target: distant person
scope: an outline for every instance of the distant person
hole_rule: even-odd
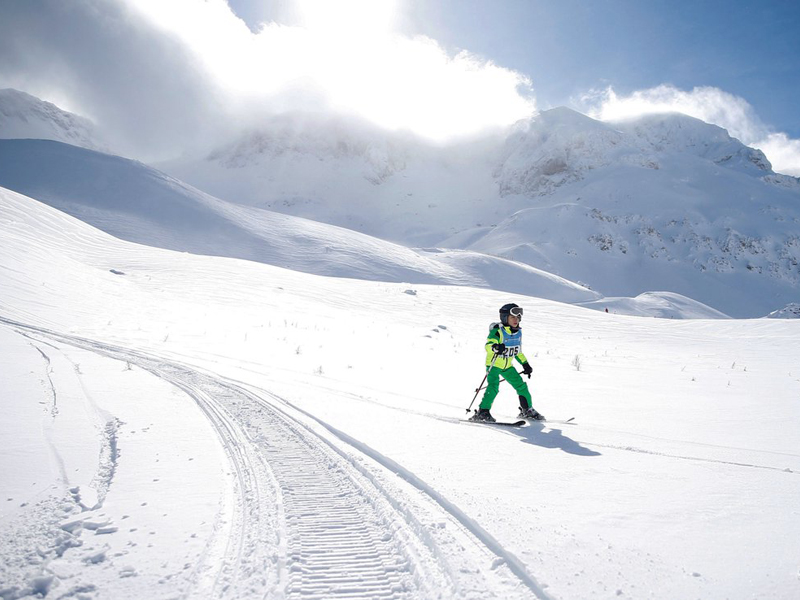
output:
[[[519,397],[520,409],[519,417],[524,419],[545,420],[544,416],[532,408],[532,399],[527,385],[517,371],[514,362],[515,358],[522,366],[523,372],[530,379],[532,368],[521,350],[521,329],[520,324],[524,310],[516,304],[510,303],[501,307],[499,313],[501,323],[492,323],[486,345],[487,388],[477,411],[472,419],[476,421],[496,422],[490,412],[493,402],[499,391],[499,385],[501,377],[512,385]]]

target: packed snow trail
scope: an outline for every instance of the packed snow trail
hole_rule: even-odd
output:
[[[189,597],[241,598],[285,597],[290,599],[359,598],[549,598],[542,588],[513,555],[435,490],[392,461],[310,415],[301,423],[303,412],[268,391],[248,389],[233,381],[143,353],[32,327],[0,318],[26,337],[66,344],[135,365],[180,389],[196,402],[216,431],[232,467],[234,498],[230,524],[216,533],[228,538],[208,541],[206,554],[194,565],[189,587],[181,593]],[[393,473],[412,485],[402,490]],[[322,425],[316,432],[310,422]]]

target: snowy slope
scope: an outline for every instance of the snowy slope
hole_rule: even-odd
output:
[[[406,244],[446,246],[506,257],[587,285],[609,296],[636,296],[646,291],[663,290],[688,296],[734,316],[762,316],[797,299],[800,274],[797,226],[800,221],[800,179],[775,174],[763,154],[730,137],[725,130],[682,115],[652,115],[627,123],[603,123],[562,107],[517,124],[506,136],[434,148],[414,140],[318,118],[286,118],[200,160],[175,161],[163,168],[228,200],[314,218]]]
[[[579,303],[580,306],[602,310],[616,314],[659,317],[660,318],[686,318],[693,319],[726,318],[726,315],[679,294],[668,292],[646,292],[634,298],[622,297],[615,298],[611,297],[585,303]],[[780,318],[788,318],[781,313]]]
[[[13,89],[0,89],[0,139],[28,138],[53,140],[95,150],[104,150],[106,146],[101,140],[92,122],[87,119],[64,110],[49,102],[43,101],[29,94]]]
[[[658,289],[695,300],[705,316],[715,310],[737,317],[763,316],[797,301],[800,282],[800,179],[774,173],[763,154],[730,137],[725,130],[682,115],[650,115],[630,122],[602,123],[566,108],[558,107],[492,136],[435,147],[407,134],[389,133],[356,119],[318,114],[286,114],[267,119],[259,129],[230,134],[233,141],[203,157],[185,158],[162,165],[168,173],[224,200],[331,224],[405,246],[446,248],[479,254],[454,254],[462,264],[469,257],[469,266],[459,273],[393,246],[389,253],[405,255],[397,260],[362,261],[345,275],[387,280],[485,282],[505,290],[537,294],[529,275],[544,271],[612,297],[635,297]],[[333,259],[317,271],[309,257],[293,260],[291,248],[263,253],[250,230],[239,243],[230,245],[227,232],[214,233],[204,251],[210,220],[201,239],[186,246],[189,226],[180,239],[188,250],[252,258],[313,272],[337,274],[340,255],[371,256],[358,244],[335,250]],[[484,269],[486,255],[522,262],[536,269],[509,277]],[[62,192],[27,186],[16,186],[8,179],[0,184],[47,200]],[[141,229],[137,223],[124,228],[115,216],[97,214],[94,223],[105,228],[114,219],[123,237]],[[174,223],[163,231],[153,222],[151,243],[164,246],[174,238]],[[245,210],[230,209],[248,222],[261,220]],[[541,294],[562,301],[576,298],[570,290],[564,295]],[[315,232],[318,248],[330,229]],[[648,302],[639,303],[633,314],[647,310]],[[82,172],[87,182],[97,179],[95,173]],[[228,215],[220,228],[231,231]],[[416,277],[419,270],[433,274]]]
[[[613,123],[601,122],[569,109],[562,107],[544,112],[527,122],[520,122],[506,140],[500,167],[496,173],[502,195],[521,194],[533,197],[549,195],[564,185],[584,179],[593,171],[614,165],[626,165],[656,170],[664,168],[659,160],[676,154],[688,158],[687,165],[708,160],[725,169],[721,174],[733,171],[745,173],[757,178],[771,176],[771,182],[781,181],[787,185],[800,187],[796,178],[773,174],[768,160],[761,151],[745,146],[721,128],[681,114],[648,115],[633,120]],[[681,174],[672,169],[673,176]]]
[[[231,143],[205,156],[176,159],[157,167],[210,193],[227,200],[327,222],[412,246],[434,246],[445,236],[476,225],[496,222],[508,214],[509,207],[495,204],[496,188],[492,173],[497,151],[503,139],[500,135],[443,146],[433,146],[409,135],[389,132],[350,118],[310,114],[291,114],[272,118],[256,130],[242,133]]]
[[[528,266],[470,251],[456,252],[419,251],[342,228],[251,207],[234,205],[215,198],[138,162],[50,141],[34,140],[0,140],[0,185],[41,200],[117,237],[142,244],[193,253],[242,258],[316,274],[372,280],[417,283],[433,283],[487,287],[572,302],[595,300],[600,295],[568,281]]]
[[[796,598],[798,590],[800,463],[799,356],[800,321],[783,319],[682,321],[617,316],[529,297],[471,288],[402,285],[309,275],[253,262],[172,252],[123,242],[34,200],[0,189],[0,392],[6,417],[0,423],[0,587],[7,598],[28,595],[107,598],[350,598],[356,596],[398,598]],[[577,417],[574,425],[548,423],[510,431],[459,422],[482,374],[484,338],[499,305],[512,300],[525,306],[524,349],[534,366],[533,405],[551,418]],[[497,417],[513,418],[517,398],[505,385],[492,410]]]
[[[797,298],[800,281],[800,187],[795,179],[773,174],[761,152],[743,146],[721,129],[684,116],[674,115],[650,117],[612,127],[567,110],[547,112],[509,143],[509,155],[498,177],[504,194],[528,196],[532,204],[479,237],[471,236],[466,247],[509,257],[605,290],[618,290],[621,295],[634,295],[643,289],[662,289],[690,296],[734,316],[760,316]]]
[[[800,318],[800,304],[792,303],[781,309],[773,312],[768,315],[767,314],[768,318],[776,318],[785,319],[796,318]]]

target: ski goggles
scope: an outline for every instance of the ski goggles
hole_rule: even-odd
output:
[[[516,317],[521,320],[523,315],[523,311],[522,307],[512,307],[509,312],[510,315]]]

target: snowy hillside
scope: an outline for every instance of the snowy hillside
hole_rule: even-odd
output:
[[[585,302],[599,299],[599,294],[569,281],[528,266],[470,251],[415,250],[342,228],[251,207],[235,205],[219,200],[138,162],[54,142],[37,140],[0,140],[0,185],[42,201],[122,239],[146,245],[194,253],[247,259],[316,274],[381,281],[467,285],[535,295],[568,302]]]
[[[776,318],[783,319],[800,318],[800,304],[796,303],[792,303],[781,309],[773,312],[768,315],[769,318]]]
[[[718,128],[684,116],[674,115],[647,118],[613,127],[570,112],[550,111],[517,139],[509,138],[509,155],[498,177],[504,193],[528,196],[532,205],[479,236],[471,235],[466,247],[513,258],[603,289],[608,294],[634,295],[641,290],[663,289],[690,296],[734,316],[759,316],[796,300],[800,291],[800,186],[794,178],[775,175],[761,152],[745,147]]]
[[[392,281],[468,283],[569,301],[593,301],[585,287],[609,297],[640,298],[635,307],[626,299],[616,309],[647,315],[653,305],[640,295],[664,290],[661,300],[682,298],[666,312],[677,315],[688,297],[698,302],[696,314],[711,316],[716,311],[736,317],[761,317],[797,302],[800,291],[800,179],[774,173],[763,154],[730,137],[723,129],[683,115],[652,115],[624,123],[603,123],[565,108],[549,110],[503,134],[435,147],[409,135],[392,134],[352,118],[292,113],[267,120],[261,128],[232,135],[232,142],[203,157],[185,158],[161,165],[167,172],[213,195],[246,208],[205,200],[216,207],[194,222],[166,217],[160,200],[124,199],[130,213],[123,220],[100,199],[100,210],[80,208],[97,202],[97,189],[125,196],[130,185],[105,186],[106,176],[92,172],[96,161],[83,154],[79,200],[63,191],[77,184],[54,179],[49,186],[38,183],[38,169],[48,161],[6,145],[4,159],[13,161],[0,185],[40,198],[121,237],[163,247],[253,259],[316,273]],[[281,221],[276,212],[334,225],[369,236],[362,237],[296,220]],[[296,227],[303,231],[299,257],[283,232]],[[145,177],[185,191],[189,187],[159,174]],[[132,238],[142,217],[151,227],[145,239]],[[377,252],[374,237],[395,243]],[[433,253],[413,252],[401,246],[435,248]],[[507,259],[533,268],[515,267],[486,256]],[[193,197],[184,208],[196,213],[196,190]],[[202,221],[202,237],[190,231]],[[21,164],[20,152],[33,162]],[[21,184],[19,170],[30,176]],[[213,225],[224,211],[219,230]]]
[[[761,151],[747,147],[729,136],[724,129],[681,114],[648,115],[634,120],[610,124],[598,121],[564,107],[544,112],[529,122],[520,122],[506,141],[501,164],[496,173],[502,195],[521,194],[532,197],[549,195],[564,185],[585,179],[590,172],[614,165],[626,165],[655,170],[665,168],[660,162],[674,155],[682,155],[711,162],[728,170],[746,173],[757,178],[768,177],[767,183],[800,189],[800,179],[772,173],[769,162]]]
[[[259,130],[244,133],[236,141],[205,156],[181,159],[158,165],[163,170],[201,189],[227,200],[322,221],[412,246],[434,246],[445,236],[476,225],[496,222],[510,213],[507,206],[494,205],[490,200],[496,197],[496,185],[491,174],[501,135],[447,146],[432,146],[410,135],[394,134],[351,118],[298,114],[269,119]]]
[[[762,316],[795,300],[800,289],[800,241],[797,232],[800,221],[800,179],[775,174],[761,151],[746,147],[722,129],[682,115],[655,115],[624,123],[603,123],[562,107],[518,124],[507,136],[435,148],[414,140],[317,119],[285,119],[241,142],[198,161],[183,161],[164,165],[169,172],[229,200],[315,218],[399,242],[472,250],[513,259],[582,283],[611,296],[634,296],[653,290],[665,290],[693,298],[734,316]]]
[[[61,109],[52,103],[43,101],[26,93],[11,89],[0,89],[0,139],[28,138],[53,140],[95,150],[102,150],[106,147],[100,140],[93,124],[87,119]]]
[[[5,411],[0,426],[0,585],[3,597],[188,598],[505,598],[797,598],[800,525],[795,509],[800,495],[799,320],[685,321],[623,317],[529,297],[464,287],[417,286],[411,295],[406,285],[321,277],[253,262],[160,250],[118,240],[30,198],[0,189],[0,397]],[[576,418],[572,424],[539,423],[512,430],[459,422],[482,375],[484,338],[499,306],[511,300],[525,306],[523,347],[535,370],[530,382],[535,407],[552,419]],[[506,385],[492,408],[497,418],[514,418],[518,399]]]

